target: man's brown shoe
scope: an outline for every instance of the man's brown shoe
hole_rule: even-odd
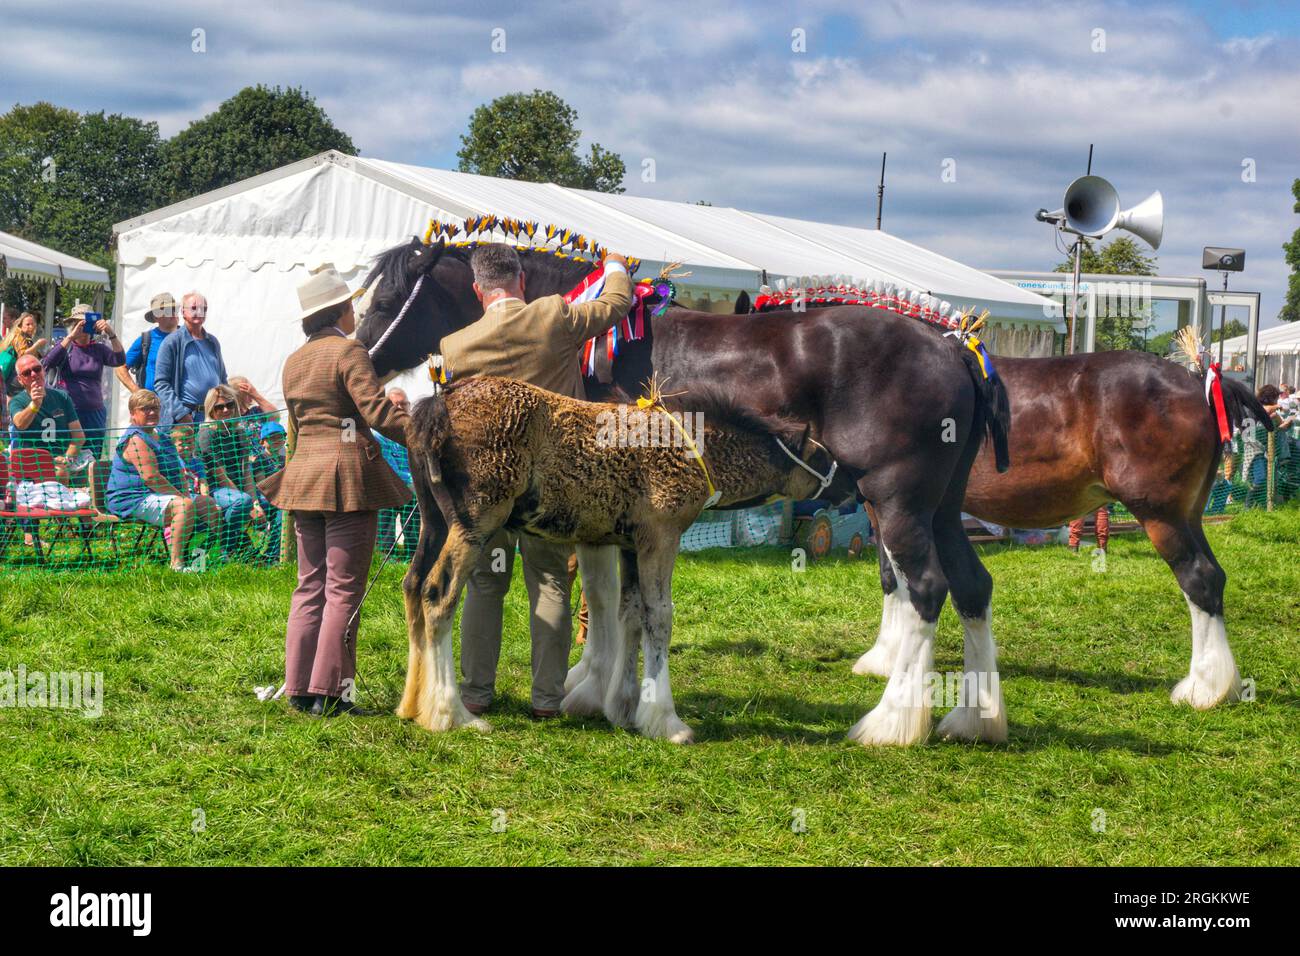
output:
[[[543,709],[533,708],[531,712],[533,719],[537,720],[541,720],[557,718],[561,716],[560,710],[550,709]]]
[[[463,705],[467,711],[476,716],[482,715],[484,713],[488,710],[490,705],[486,704],[479,704],[462,701]]]

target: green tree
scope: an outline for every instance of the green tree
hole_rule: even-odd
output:
[[[159,204],[178,202],[331,149],[354,156],[357,151],[349,136],[336,128],[311,95],[300,88],[270,88],[260,85],[245,88],[223,103],[214,113],[194,122],[164,145],[159,185]]]
[[[1225,328],[1221,331],[1216,327],[1211,334],[1211,342],[1217,342],[1221,339],[1228,339],[1247,334],[1248,330],[1247,326],[1236,318],[1227,322]]]
[[[534,90],[531,94],[515,93],[504,95],[474,110],[458,154],[460,171],[534,182],[553,182],[559,185],[620,194],[626,169],[620,156],[592,143],[585,158],[579,154],[578,144],[581,131],[576,128],[577,112],[551,91]]]
[[[1112,296],[1098,296],[1099,313],[1097,317],[1095,338],[1097,350],[1148,349],[1155,351],[1163,343],[1163,352],[1167,352],[1172,336],[1161,335],[1147,342],[1144,332],[1153,321],[1153,309],[1148,305],[1134,309],[1123,297],[1117,303]],[[1081,256],[1081,272],[1114,275],[1154,275],[1156,271],[1156,257],[1144,255],[1134,239],[1124,236],[1118,236],[1099,249],[1094,248],[1091,240],[1084,238]],[[1073,257],[1055,266],[1055,272],[1073,273]],[[1075,334],[1082,335],[1082,328]]]
[[[1283,245],[1285,260],[1291,269],[1285,301],[1283,307],[1278,315],[1279,320],[1288,322],[1300,320],[1300,229],[1297,229],[1291,240]],[[1296,201],[1293,207],[1293,212],[1300,213],[1300,177],[1293,182],[1292,191]]]
[[[112,269],[112,224],[150,210],[155,204],[155,186],[160,157],[160,141],[156,124],[105,112],[83,114],[43,102],[28,106],[16,106],[0,118],[0,229]],[[34,285],[9,281],[3,290],[6,301],[43,307],[43,294]],[[61,307],[70,306],[76,291],[62,293]]]

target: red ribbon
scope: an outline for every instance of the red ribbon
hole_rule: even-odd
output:
[[[1212,363],[1209,367],[1213,377],[1211,383],[1211,392],[1219,429],[1221,444],[1230,441],[1231,435],[1222,388],[1220,363]]]

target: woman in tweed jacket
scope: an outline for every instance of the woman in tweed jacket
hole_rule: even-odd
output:
[[[306,343],[289,357],[283,370],[283,392],[297,443],[285,468],[257,485],[274,507],[294,514],[299,572],[286,629],[286,694],[295,708],[317,714],[364,714],[353,702],[359,610],[373,554],[379,510],[405,505],[412,493],[385,461],[371,428],[404,445],[409,415],[386,399],[364,345],[348,337],[355,329],[355,317],[347,285],[333,269],[316,273],[298,289]]]

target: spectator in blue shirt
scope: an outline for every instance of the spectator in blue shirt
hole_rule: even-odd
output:
[[[176,329],[178,322],[175,301],[170,293],[162,293],[153,297],[150,310],[145,313],[145,321],[156,324],[156,328],[147,330],[137,337],[127,351],[124,365],[115,369],[116,377],[131,394],[142,388],[152,390],[154,386],[157,358],[164,340]]]
[[[168,426],[175,422],[198,423],[204,420],[204,402],[211,389],[228,381],[220,346],[216,337],[205,329],[207,301],[200,293],[185,293],[182,302],[183,324],[163,342],[159,350],[155,370],[154,389],[163,404],[163,425]]]

